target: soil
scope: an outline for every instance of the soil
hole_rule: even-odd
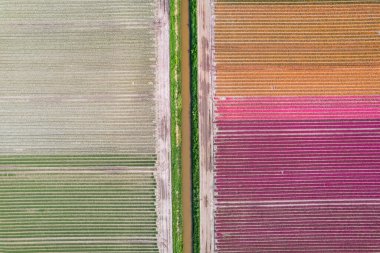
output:
[[[157,108],[156,116],[157,124],[157,135],[158,141],[157,146],[158,156],[157,173],[156,177],[157,183],[157,212],[158,218],[157,222],[158,228],[158,244],[159,252],[164,253],[170,253],[173,251],[172,238],[172,212],[171,189],[171,162],[170,149],[171,145],[170,138],[170,85],[169,72],[170,68],[169,64],[170,60],[169,47],[169,0],[158,0],[156,24],[157,52],[157,90],[156,94]]]
[[[214,253],[214,239],[213,194],[214,190],[213,175],[213,124],[213,110],[212,67],[212,47],[212,16],[213,0],[205,0],[198,2],[198,67],[199,71],[198,76],[199,94],[199,130],[200,152],[200,228],[200,251],[203,253]]]

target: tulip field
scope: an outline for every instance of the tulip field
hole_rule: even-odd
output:
[[[214,0],[212,4],[212,16],[209,21],[212,26],[212,84],[213,118],[212,126],[213,166],[213,201],[206,208],[212,208],[213,244],[207,252],[306,252],[310,253],[343,252],[380,252],[380,19],[380,4],[376,1],[305,1]]]
[[[98,1],[94,0],[29,0],[9,1],[0,1],[0,208],[0,253],[81,252],[137,252],[171,252],[170,190],[170,143],[168,123],[169,101],[169,65],[164,62],[165,54],[169,55],[166,44],[170,34],[163,28],[167,23],[168,16],[165,1],[157,0]]]

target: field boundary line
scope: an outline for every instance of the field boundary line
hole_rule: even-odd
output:
[[[212,253],[215,251],[214,232],[214,196],[213,159],[214,155],[213,146],[213,96],[214,92],[212,83],[213,77],[213,38],[212,26],[213,22],[212,10],[214,5],[212,0],[203,0],[198,2],[198,66],[199,70],[198,75],[199,118],[200,168],[200,252],[205,253]]]
[[[170,68],[169,61],[170,57],[169,50],[169,0],[157,0],[156,17],[155,23],[156,37],[157,66],[156,73],[157,82],[156,97],[157,110],[156,113],[156,121],[157,127],[156,131],[157,137],[157,145],[156,149],[158,153],[156,178],[157,186],[156,192],[157,200],[157,222],[158,232],[157,236],[159,253],[170,253],[173,251],[172,238],[172,207],[171,184],[171,161],[170,122],[171,118],[170,113],[170,83],[169,72]]]

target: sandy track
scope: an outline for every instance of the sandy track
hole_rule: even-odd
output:
[[[212,83],[212,54],[212,16],[213,0],[205,0],[203,1],[198,1],[198,66],[199,72],[198,76],[199,94],[199,128],[200,150],[200,224],[200,248],[202,253],[209,253],[214,252],[214,226],[213,209],[214,205],[213,200],[214,187],[213,176],[213,145],[212,140],[213,132],[212,128],[213,116],[213,102],[212,98],[213,94]]]
[[[171,189],[171,168],[170,164],[171,159],[170,150],[170,98],[169,63],[170,59],[169,52],[169,0],[157,0],[157,17],[156,21],[157,55],[157,89],[156,93],[157,109],[156,117],[157,123],[157,135],[158,141],[157,145],[158,159],[157,174],[156,178],[157,182],[157,194],[158,236],[158,247],[160,252],[165,253],[170,253],[173,251],[172,242],[172,212]]]

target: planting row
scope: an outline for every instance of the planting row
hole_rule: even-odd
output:
[[[378,214],[380,210],[380,202],[371,200],[333,201],[317,201],[249,203],[239,202],[227,205],[222,203],[217,206],[215,226],[217,252],[295,252],[299,253],[304,252],[316,253],[325,252],[377,252],[380,247],[380,224]]]
[[[0,154],[33,154],[40,155],[53,154],[154,154],[156,143],[155,139],[156,119],[155,99],[156,83],[156,64],[155,25],[156,5],[154,0],[143,0],[115,1],[111,4],[92,0],[88,1],[22,1],[15,3],[8,1],[0,3],[2,14],[0,18],[0,48],[0,81],[1,85],[0,108]]]
[[[380,120],[379,97],[290,97],[216,98],[215,103],[215,125],[217,129],[214,138],[215,204],[215,226],[216,246],[217,252],[250,252],[254,251],[277,252],[303,252],[304,248],[311,252],[333,252],[337,250],[348,252],[366,252],[372,248],[379,248],[379,222],[374,212],[380,208]]]
[[[379,52],[380,40],[378,34],[380,18],[380,5],[375,1],[316,1],[216,0],[213,12],[213,60],[214,70],[213,125],[214,225],[214,248],[216,252],[366,252],[377,252],[380,248],[380,235],[378,213],[380,209],[380,119]]]
[[[113,170],[103,167],[101,171],[92,171],[84,166],[70,170],[66,168],[59,168],[49,171],[35,169],[26,173],[15,171],[1,174],[0,195],[0,211],[1,215],[0,234],[0,245],[3,252],[75,252],[79,251],[104,252],[108,250],[123,252],[150,252],[157,251],[156,236],[155,190],[156,186],[154,176],[150,173],[136,173],[125,169]]]
[[[219,97],[215,98],[215,105],[216,121],[220,121],[253,120],[257,121],[268,120],[331,120],[354,119],[380,119],[380,96],[330,96],[326,97],[318,96],[308,96],[306,97],[253,97],[229,98]]]
[[[160,34],[166,10],[160,10],[162,3],[158,0],[119,0],[109,1],[87,0],[50,0],[19,0],[15,1],[1,1],[0,32],[0,233],[0,252],[12,253],[63,252],[163,252],[170,251],[170,195],[163,187],[170,187],[168,161],[163,161],[162,157],[171,157],[159,152],[169,152],[165,145],[160,144],[161,137],[166,140],[164,132],[167,115],[158,115],[166,101],[157,97],[168,97],[161,82],[168,79],[169,66],[161,66],[165,40],[170,34]],[[159,33],[162,38],[157,40]]]
[[[215,6],[214,43],[216,71],[215,89],[218,96],[291,96],[314,95],[369,95],[380,94],[379,79],[380,39],[378,35],[380,19],[380,5],[374,1],[306,1],[277,1],[271,3],[267,1],[225,1],[217,0]]]

